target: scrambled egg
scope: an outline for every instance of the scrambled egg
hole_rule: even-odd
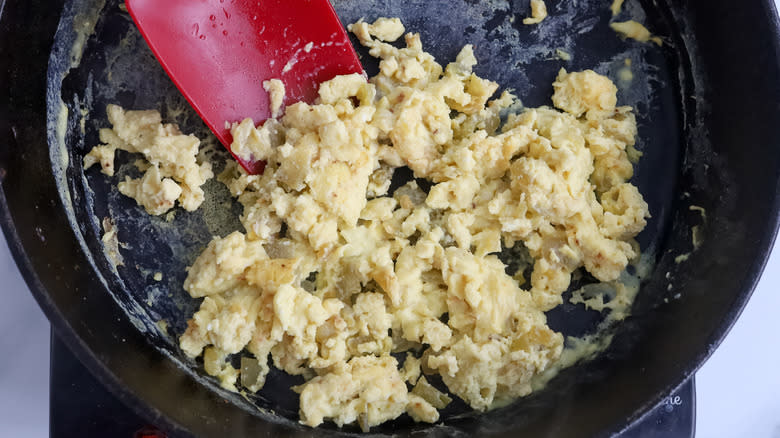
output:
[[[128,177],[118,185],[119,191],[125,195],[132,198],[150,214],[155,215],[164,214],[174,207],[177,201],[181,207],[188,211],[195,211],[204,202],[204,193],[201,186],[213,176],[210,162],[198,163],[196,159],[201,141],[193,135],[183,135],[175,124],[162,124],[160,113],[156,111],[125,111],[117,105],[108,105],[107,112],[109,122],[113,125],[112,129],[105,128],[100,130],[100,141],[105,144],[94,147],[83,159],[84,170],[99,162],[103,173],[109,176],[114,176],[114,157],[117,149],[142,154],[145,160],[135,162],[136,166],[144,173],[142,177],[134,179]]]
[[[660,46],[664,43],[661,38],[653,35],[645,26],[638,22],[633,20],[629,20],[624,22],[616,22],[610,23],[610,27],[623,37],[633,39],[640,42],[652,42]]]
[[[644,228],[649,209],[636,187],[627,182],[634,171],[626,151],[634,145],[637,124],[630,107],[617,107],[616,86],[607,78],[592,71],[571,73],[561,70],[553,86],[553,108],[542,107],[500,117],[516,100],[508,91],[492,99],[499,85],[472,73],[476,60],[471,46],[465,46],[452,64],[443,67],[424,51],[418,34],[407,32],[403,49],[387,43],[406,33],[399,19],[380,19],[372,24],[357,22],[349,28],[380,62],[378,75],[368,80],[356,74],[337,77],[322,84],[315,104],[299,102],[284,109],[284,115],[257,126],[249,119],[232,125],[233,151],[239,156],[268,162],[263,175],[249,175],[233,162],[220,177],[243,206],[241,220],[246,231],[215,238],[190,268],[184,287],[193,298],[204,298],[179,342],[188,357],[203,356],[206,372],[220,378],[224,387],[235,390],[240,373],[226,359],[236,352],[255,357],[257,368],[240,383],[252,392],[262,388],[271,362],[277,368],[307,379],[300,387],[300,422],[314,427],[329,419],[339,425],[357,423],[364,430],[407,412],[416,421],[435,422],[450,399],[420,374],[440,374],[449,391],[477,410],[487,410],[532,392],[532,380],[560,360],[564,337],[548,328],[544,312],[560,304],[573,272],[582,266],[601,282],[615,281],[639,249],[633,238]],[[530,280],[509,269],[496,254],[514,246],[527,248],[534,262]],[[389,194],[393,172],[404,165],[431,184],[426,191],[413,180]],[[107,130],[104,149],[126,146],[108,134],[123,131],[126,125],[114,118],[114,131]],[[280,102],[284,91],[269,83],[266,87]],[[390,353],[409,352],[402,364]],[[207,172],[193,165],[198,181]],[[101,157],[99,147],[89,156]]]
[[[531,0],[530,4],[531,10],[531,16],[523,19],[523,24],[529,25],[541,23],[548,15],[546,5],[543,0]]]
[[[612,13],[613,16],[616,16],[620,14],[624,1],[625,0],[613,0],[612,5],[611,3],[610,9]]]

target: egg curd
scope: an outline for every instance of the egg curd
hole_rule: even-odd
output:
[[[307,425],[357,423],[364,430],[407,413],[416,421],[435,422],[451,398],[424,377],[439,374],[449,392],[478,410],[486,410],[531,393],[533,378],[551,368],[561,356],[564,336],[548,328],[544,312],[558,306],[575,270],[583,268],[601,282],[613,282],[640,251],[634,238],[645,226],[649,208],[637,188],[628,182],[634,171],[626,149],[633,150],[637,129],[632,107],[617,106],[617,89],[611,80],[594,72],[558,72],[551,106],[510,112],[517,99],[507,91],[494,98],[500,85],[472,73],[477,61],[469,44],[445,68],[423,50],[419,34],[406,33],[399,19],[379,19],[372,24],[360,21],[348,27],[379,62],[379,74],[369,80],[358,74],[339,76],[322,84],[315,104],[296,103],[258,127],[250,118],[232,126],[233,152],[244,158],[268,162],[263,175],[248,175],[234,162],[219,177],[243,206],[241,218],[245,231],[214,238],[190,268],[183,289],[202,302],[179,341],[182,351],[192,358],[202,356],[206,371],[231,390],[260,391],[271,366],[306,379],[296,390],[300,395],[300,421]],[[144,153],[143,178],[122,182],[119,189],[153,214],[162,214],[177,201],[188,210],[203,200],[199,187],[210,174],[210,165],[196,162],[197,139],[181,135],[172,125],[160,125],[159,114],[108,108],[112,128],[100,132],[103,143],[85,158],[85,167],[98,162],[110,173],[115,148]],[[407,165],[416,178],[390,193],[394,172]],[[505,262],[498,253],[525,248],[528,262]],[[232,367],[230,357],[241,354],[241,369]],[[403,36],[404,48],[389,44]]]

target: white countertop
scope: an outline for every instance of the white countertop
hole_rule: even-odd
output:
[[[0,307],[0,399],[0,425],[3,436],[30,437],[48,437],[49,387],[49,323],[32,296],[22,278],[8,249],[4,235],[0,231],[0,292],[4,302]]]
[[[780,361],[780,351],[776,347],[780,324],[780,244],[776,244],[762,278],[745,310],[723,343],[696,375],[697,407],[696,418],[697,438],[736,437],[767,438],[780,438],[780,372],[777,365]],[[8,250],[4,236],[0,232],[0,291],[4,301],[0,309],[0,422],[3,437],[48,437],[49,387],[49,324],[29,292]],[[780,9],[780,0],[775,1]]]
[[[780,374],[778,367],[780,352],[777,348],[777,335],[780,331],[780,320],[778,313],[780,306],[780,240],[778,240],[758,286],[742,314],[724,341],[696,375],[697,438],[724,437],[780,438]]]

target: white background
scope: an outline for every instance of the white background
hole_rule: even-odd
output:
[[[780,438],[780,353],[778,337],[780,330],[780,258],[780,243],[773,252],[761,281],[742,315],[725,340],[696,376],[697,404],[697,438],[738,437],[765,438]],[[11,437],[48,437],[49,325],[24,283],[7,248],[4,236],[0,235],[0,365],[0,435]]]

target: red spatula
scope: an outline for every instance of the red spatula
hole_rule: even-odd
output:
[[[226,123],[238,122],[250,116],[257,124],[271,117],[270,99],[262,84],[265,80],[280,79],[286,87],[285,105],[300,101],[312,102],[316,96],[319,84],[338,75],[362,72],[362,67],[343,27],[328,0],[126,0],[127,9],[150,47],[177,87],[219,139],[229,150],[232,139]],[[261,173],[266,165],[261,161],[236,159],[251,174]]]

